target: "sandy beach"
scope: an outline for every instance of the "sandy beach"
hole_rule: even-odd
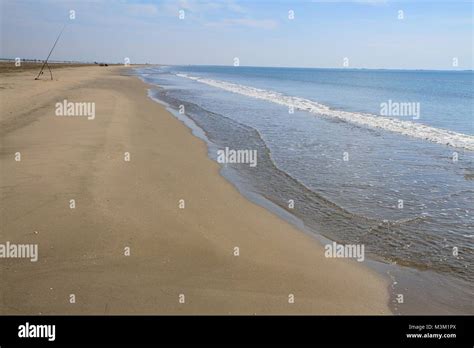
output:
[[[56,80],[33,81],[36,71],[6,72],[1,74],[0,92],[1,100],[0,204],[1,214],[0,242],[38,244],[38,262],[12,258],[0,259],[0,314],[389,314],[388,282],[356,261],[324,258],[324,247],[318,241],[261,207],[246,200],[232,185],[219,175],[219,165],[208,158],[206,145],[162,106],[148,98],[146,84],[130,74],[130,68],[88,66],[84,67],[67,67],[53,71]],[[95,118],[55,116],[55,105],[64,101],[95,103]],[[15,160],[16,153],[21,153],[21,161]],[[180,206],[180,200],[184,200],[184,210]]]

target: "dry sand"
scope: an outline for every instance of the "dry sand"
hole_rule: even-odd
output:
[[[126,75],[125,67],[91,67],[62,68],[55,72],[55,81],[33,81],[36,70],[0,74],[1,116],[0,125],[1,141],[0,164],[1,220],[0,243],[38,243],[39,259],[36,263],[26,259],[0,259],[0,313],[5,314],[265,314],[372,314],[389,313],[387,281],[354,261],[324,258],[324,248],[312,237],[298,230],[273,214],[243,198],[235,188],[219,175],[219,165],[208,158],[206,145],[161,106],[147,97],[148,86],[135,77]],[[76,102],[96,102],[96,116],[93,121],[83,117],[55,117],[55,103],[65,100]],[[178,209],[179,199],[185,199],[185,209]],[[130,152],[131,162],[124,161],[124,152]],[[16,151],[21,153],[21,162],[14,161]],[[294,294],[296,303],[289,303],[288,294]],[[76,201],[76,209],[70,209],[70,198]],[[240,256],[234,256],[234,247],[240,247]],[[179,303],[179,294],[185,294],[185,303]],[[125,247],[130,247],[130,256],[124,256]],[[75,295],[76,303],[70,303],[70,293]]]

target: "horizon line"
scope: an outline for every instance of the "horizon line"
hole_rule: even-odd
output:
[[[298,69],[343,70],[380,70],[403,71],[428,71],[459,72],[466,71],[473,72],[474,68],[458,69],[460,68],[446,69],[420,68],[384,68],[380,67],[378,68],[356,67],[321,67],[299,66],[269,66],[247,65],[239,65],[239,66],[220,64],[177,64],[155,63],[145,63],[142,62],[138,63],[130,63],[130,66],[137,65],[149,65],[172,66],[186,66],[219,67],[233,67],[237,68],[241,67],[248,68],[267,68]],[[76,63],[85,64],[104,63],[117,65],[118,64],[125,64],[121,62],[101,61],[68,60],[49,60],[50,63]],[[21,61],[37,61],[44,62],[45,59],[31,58],[26,58]],[[0,57],[0,61],[15,61],[16,58],[6,58]]]

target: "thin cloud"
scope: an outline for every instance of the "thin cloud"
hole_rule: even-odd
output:
[[[136,16],[153,16],[158,14],[159,12],[158,7],[152,4],[128,4],[127,6],[126,4],[127,12],[127,13]]]
[[[238,4],[234,1],[230,0],[223,1],[189,0],[167,0],[162,3],[162,9],[168,13],[175,15],[179,10],[183,10],[186,12],[196,14],[200,16],[208,15],[216,12],[221,11],[232,13],[243,14],[247,12],[245,8]]]
[[[218,27],[231,26],[242,26],[246,27],[263,29],[268,30],[274,29],[279,25],[275,20],[265,19],[259,20],[247,18],[238,18],[236,19],[225,19],[215,22],[209,22],[205,24],[208,26],[214,26]]]

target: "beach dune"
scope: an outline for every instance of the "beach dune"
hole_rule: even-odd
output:
[[[0,243],[38,244],[38,260],[8,258],[0,259],[0,314],[373,314],[390,313],[387,281],[355,261],[325,258],[323,246],[313,237],[299,230],[265,209],[247,200],[219,174],[219,165],[208,158],[206,145],[162,106],[147,97],[148,86],[123,67],[88,67],[62,68],[54,73],[55,80],[34,81],[35,71],[2,73],[0,85],[1,106],[0,195],[1,220]],[[95,118],[56,116],[56,103],[71,102],[95,103]]]

